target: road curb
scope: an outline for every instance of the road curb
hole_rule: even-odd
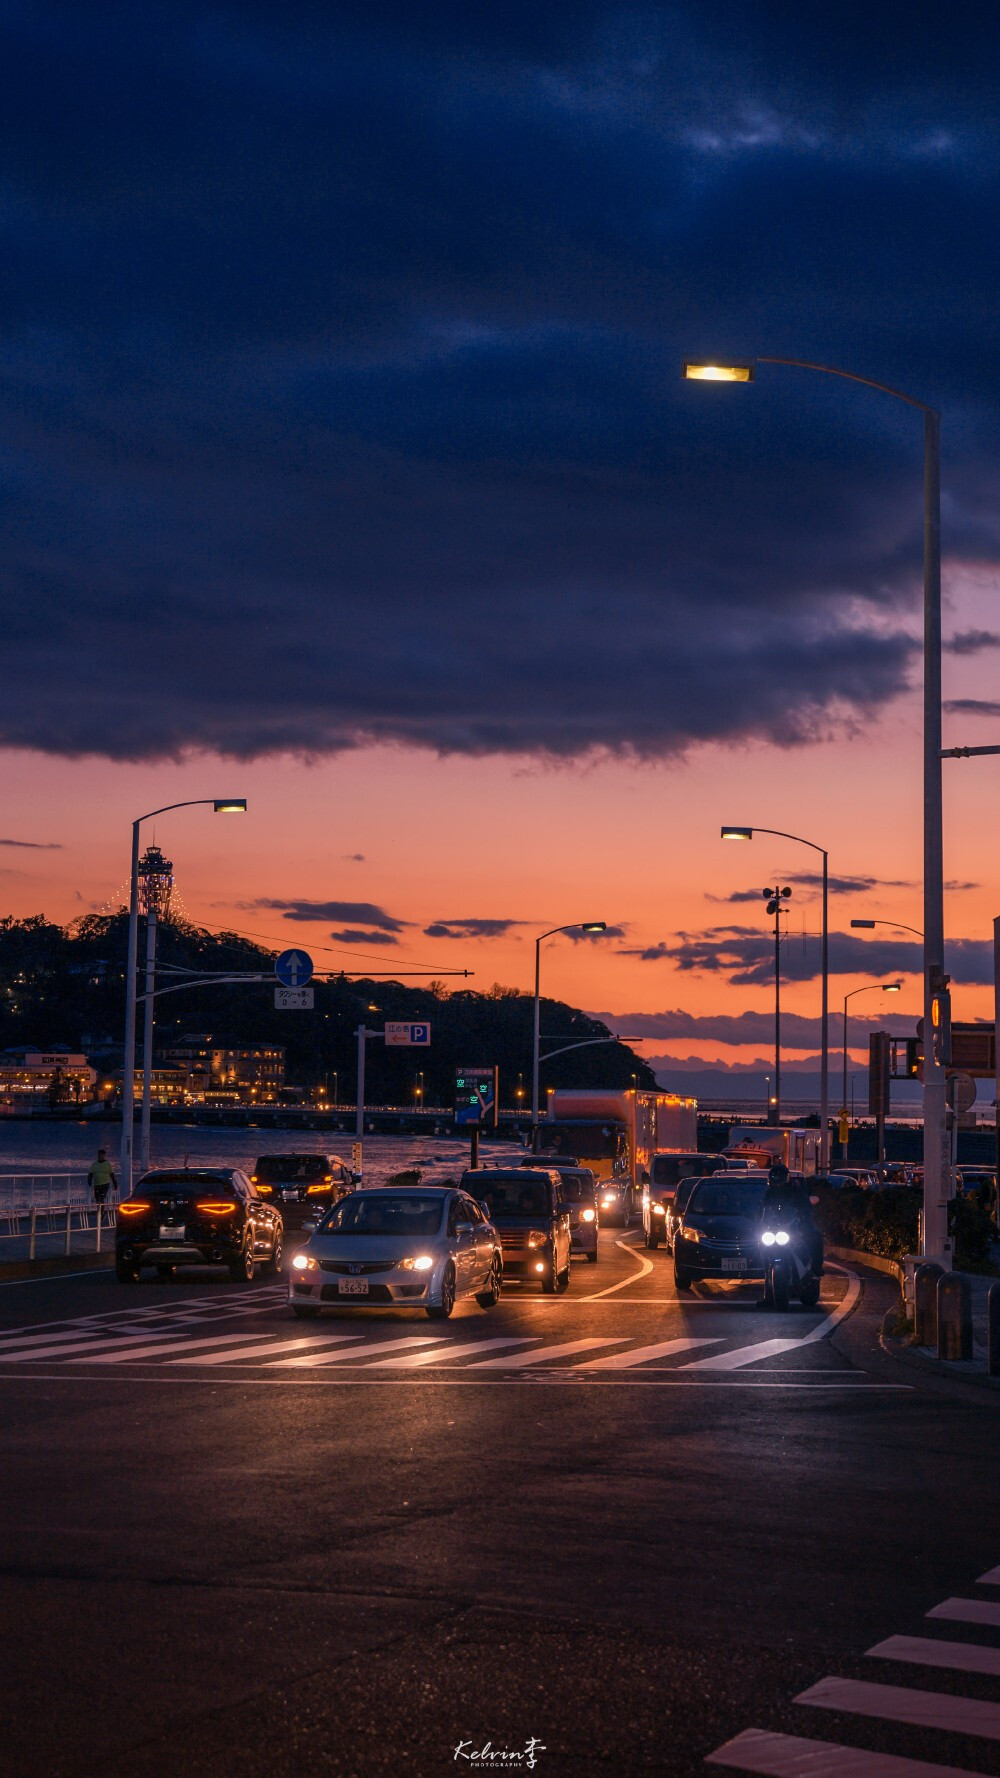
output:
[[[32,1261],[27,1259],[0,1262],[0,1282],[49,1277],[89,1270],[98,1270],[112,1267],[114,1263],[114,1250],[102,1254],[89,1253],[36,1259]]]
[[[893,1277],[902,1285],[903,1279],[903,1268],[900,1263],[892,1259],[858,1250],[849,1249],[828,1245],[824,1251],[833,1260],[874,1270]]]
[[[888,1321],[897,1311],[890,1309],[883,1318],[879,1333],[879,1346],[888,1357],[936,1378],[979,1387],[995,1393],[1000,1389],[1000,1378],[992,1378],[984,1371],[973,1368],[971,1361],[951,1361],[938,1359],[929,1350],[909,1345],[892,1337],[887,1330]]]

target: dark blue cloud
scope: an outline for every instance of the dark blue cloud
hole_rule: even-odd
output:
[[[601,747],[654,758],[702,741],[760,737],[791,746],[864,721],[905,686],[915,648],[900,626],[917,609],[920,538],[919,434],[910,411],[870,393],[775,369],[746,390],[680,384],[683,355],[776,352],[843,363],[944,405],[947,549],[996,561],[998,331],[992,20],[918,4],[901,32],[892,11],[698,0],[643,13],[588,1],[576,7],[276,3],[87,6],[42,0],[7,8],[0,24],[0,353],[5,385],[3,610],[9,671],[0,740],[65,753],[157,758],[205,745],[245,758],[286,748],[315,754],[383,739],[466,753],[527,750],[568,757]]]

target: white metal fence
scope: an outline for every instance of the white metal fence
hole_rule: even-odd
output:
[[[49,1174],[0,1174],[0,1242],[19,1242],[29,1259],[36,1259],[40,1242],[45,1253],[60,1252],[67,1256],[76,1251],[100,1251],[116,1221],[116,1199],[109,1199],[105,1204],[95,1205],[86,1172],[63,1171]]]

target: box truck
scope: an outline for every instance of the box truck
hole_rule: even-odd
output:
[[[539,1126],[539,1152],[553,1156],[572,1156],[595,1172],[599,1187],[599,1207],[605,1220],[620,1221],[626,1226],[641,1213],[641,1192],[654,1150],[694,1150],[697,1146],[697,1101],[651,1089],[549,1089],[546,1116]]]
[[[728,1157],[753,1161],[767,1169],[777,1160],[783,1161],[790,1171],[810,1176],[816,1174],[820,1134],[818,1129],[736,1125],[731,1128],[729,1145],[722,1152]]]

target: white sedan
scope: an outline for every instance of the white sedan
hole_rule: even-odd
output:
[[[289,1303],[298,1318],[316,1317],[323,1306],[422,1308],[431,1319],[449,1318],[458,1300],[472,1297],[486,1310],[498,1301],[502,1285],[502,1251],[498,1234],[481,1205],[456,1188],[427,1186],[404,1191],[387,1188],[352,1193],[333,1206],[293,1259],[289,1275]]]

